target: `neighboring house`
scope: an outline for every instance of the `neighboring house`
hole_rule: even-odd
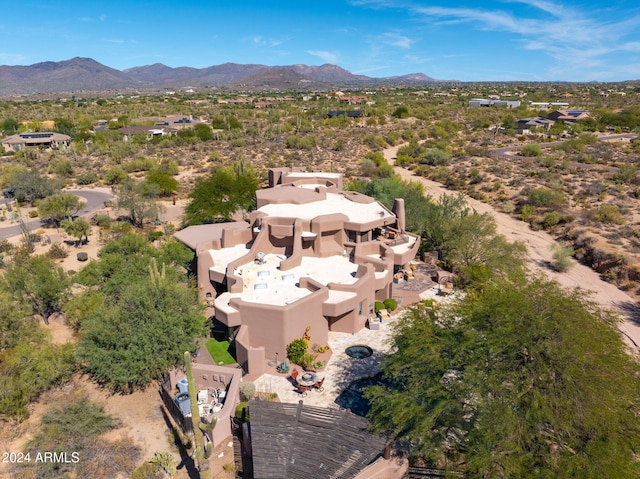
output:
[[[547,110],[550,108],[554,107],[558,108],[567,107],[569,106],[569,104],[565,102],[530,102],[529,106],[531,109],[542,110]]]
[[[561,109],[548,114],[547,118],[554,121],[574,122],[580,120],[587,119],[592,117],[591,113],[587,110],[575,110]]]
[[[470,107],[486,107],[495,106],[511,108],[516,108],[520,106],[521,102],[518,100],[509,100],[489,99],[477,98],[473,98],[469,100],[468,105]]]
[[[17,151],[23,148],[34,147],[53,150],[64,149],[70,145],[71,137],[63,134],[51,132],[32,132],[30,133],[21,133],[4,138],[1,143],[5,150],[6,151]]]
[[[117,130],[124,135],[124,141],[127,141],[135,135],[145,135],[149,140],[160,137],[166,135],[172,135],[176,133],[177,129],[164,126],[155,126],[151,127],[147,126],[133,126],[129,127],[124,127]]]
[[[547,132],[554,123],[554,121],[543,117],[532,117],[530,118],[519,119],[517,123],[517,133],[522,134],[526,134],[530,133],[532,128],[544,129]]]
[[[362,115],[364,113],[360,110],[330,110],[327,114],[328,118],[332,118],[336,116],[346,116],[350,118],[360,118]]]
[[[420,238],[405,231],[404,201],[396,199],[392,212],[369,196],[342,190],[341,174],[301,172],[280,168],[269,170],[269,188],[256,192],[257,209],[250,214],[249,221],[191,226],[175,234],[176,238],[196,252],[198,281],[203,300],[209,305],[215,327],[234,340],[237,361],[248,374],[260,374],[266,371],[269,360],[286,358],[286,345],[300,337],[309,326],[313,344],[327,345],[329,330],[355,334],[374,316],[374,303],[391,297],[393,274],[408,268],[419,248]]]
[[[369,97],[365,96],[341,96],[339,100],[350,105],[359,104],[363,104],[367,102]]]

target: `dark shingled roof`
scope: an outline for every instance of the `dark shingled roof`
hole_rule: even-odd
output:
[[[312,478],[316,479],[343,478],[353,478],[365,467],[382,455],[386,444],[385,438],[367,431],[369,421],[346,410],[332,409],[304,405],[302,401],[297,404],[279,403],[264,401],[252,401],[249,408],[251,419],[250,424],[254,475],[255,479],[287,479]]]

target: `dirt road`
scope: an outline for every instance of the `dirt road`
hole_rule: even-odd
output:
[[[467,201],[470,206],[480,213],[490,213],[495,218],[498,232],[512,241],[521,241],[526,244],[528,251],[528,260],[532,269],[539,271],[564,286],[573,288],[578,287],[589,292],[589,298],[601,305],[612,309],[620,313],[622,320],[619,327],[631,347],[640,353],[640,310],[633,299],[615,286],[600,279],[600,275],[589,267],[577,263],[566,273],[557,273],[549,267],[552,257],[552,252],[551,248],[555,241],[553,237],[543,231],[534,231],[530,229],[528,224],[503,213],[496,211],[493,207],[472,198],[467,197]],[[441,184],[414,175],[408,170],[394,165],[395,172],[402,178],[406,180],[417,181],[423,184],[427,193],[435,199],[446,193],[453,194]],[[388,162],[393,165],[400,145],[384,150],[384,155]]]

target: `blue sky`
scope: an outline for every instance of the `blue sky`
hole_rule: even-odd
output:
[[[206,1],[68,0],[28,1],[5,5],[0,23],[0,65],[27,65],[44,61],[60,61],[79,56],[92,58],[117,70],[160,62],[171,67],[188,66],[200,68],[227,62],[276,65],[333,63],[358,74],[381,77],[421,72],[437,79],[453,79],[465,81],[616,81],[640,78],[640,7],[637,0],[581,1],[512,0],[494,1],[328,0],[321,2],[279,0],[273,1],[214,0]]]

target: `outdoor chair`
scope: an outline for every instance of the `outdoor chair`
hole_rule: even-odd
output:
[[[323,376],[323,378],[315,383],[313,387],[314,387],[315,390],[320,392],[324,391],[324,389],[323,384],[325,379]]]
[[[306,397],[309,389],[309,387],[307,386],[298,385],[297,391],[299,396],[302,397]]]
[[[390,316],[388,310],[386,309],[382,309],[378,312],[381,321],[388,321],[390,320]]]
[[[299,374],[299,371],[296,369],[294,369],[291,374],[291,378],[293,381],[293,382],[297,384],[297,378]]]

